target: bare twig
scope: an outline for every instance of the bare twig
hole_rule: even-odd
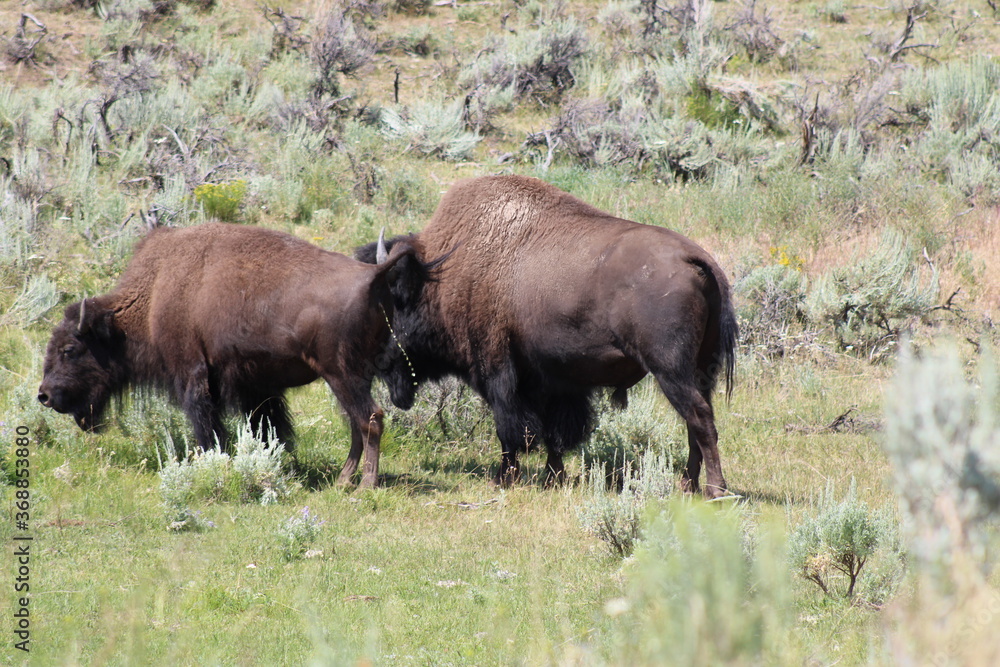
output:
[[[916,6],[912,6],[907,9],[906,23],[902,33],[893,44],[889,45],[887,51],[890,62],[895,62],[904,51],[916,48],[936,48],[937,45],[931,44],[919,44],[907,45],[906,43],[911,37],[916,22],[926,17],[927,12],[916,15]]]

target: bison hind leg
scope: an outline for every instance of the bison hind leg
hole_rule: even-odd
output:
[[[192,425],[196,444],[203,451],[217,447],[226,452],[228,448],[228,435],[222,419],[220,404],[211,389],[207,366],[200,365],[185,379],[178,379],[174,386],[174,394]]]
[[[682,381],[674,374],[669,375],[656,373],[656,376],[661,389],[677,412],[686,423],[688,432],[689,454],[688,462],[682,475],[681,483],[683,491],[693,493],[699,490],[699,478],[702,466],[706,467],[706,485],[703,491],[708,498],[716,498],[727,494],[727,484],[722,473],[718,447],[718,436],[714,421],[714,413],[711,402],[710,390],[699,388],[692,375],[690,381]]]

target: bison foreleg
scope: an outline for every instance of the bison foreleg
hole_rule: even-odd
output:
[[[336,378],[327,380],[347,416],[351,429],[351,445],[347,459],[338,478],[338,484],[345,486],[349,485],[361,462],[362,453],[365,459],[359,488],[374,488],[377,484],[381,434],[383,429],[383,412],[370,397],[370,386],[349,386]]]
[[[496,423],[498,436],[501,443],[501,455],[500,466],[493,480],[497,486],[508,487],[520,480],[520,466],[517,453],[522,450],[526,451],[534,444],[536,437],[532,430],[526,425],[524,417],[519,412],[500,412],[494,408],[494,415]]]

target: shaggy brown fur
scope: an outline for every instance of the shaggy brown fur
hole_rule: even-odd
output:
[[[376,484],[382,413],[369,394],[376,363],[388,339],[388,319],[392,312],[388,275],[413,249],[403,244],[382,264],[373,267],[276,231],[234,225],[208,224],[187,229],[156,229],[139,243],[130,263],[113,292],[69,305],[48,346],[38,399],[48,407],[73,414],[81,429],[98,428],[108,400],[130,386],[151,385],[164,389],[181,405],[192,423],[197,444],[204,449],[227,441],[221,417],[226,409],[244,413],[259,434],[266,424],[288,443],[292,431],[283,396],[285,389],[324,378],[349,418],[353,442],[339,481],[347,483],[355,472],[364,449],[363,487]]]
[[[562,454],[585,439],[591,419],[590,400],[596,387],[612,387],[614,403],[625,405],[627,389],[652,372],[664,393],[688,424],[690,457],[682,480],[686,488],[696,490],[702,461],[707,467],[707,496],[725,494],[710,396],[720,371],[726,371],[727,393],[731,388],[737,330],[728,282],[713,258],[694,242],[670,230],[615,218],[540,180],[517,176],[489,176],[458,182],[446,193],[431,221],[419,235],[393,239],[413,244],[419,257],[434,257],[453,251],[438,281],[427,283],[419,300],[411,306],[398,301],[394,327],[409,355],[380,373],[389,383],[394,403],[408,408],[414,398],[413,374],[418,382],[453,374],[467,380],[492,407],[503,450],[498,480],[503,483],[518,475],[517,454],[540,438],[546,442],[550,477],[563,476]],[[358,257],[372,262],[373,247],[359,249]]]

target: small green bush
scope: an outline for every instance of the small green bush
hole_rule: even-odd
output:
[[[617,488],[621,488],[626,466],[631,465],[634,469],[647,451],[665,451],[670,460],[680,453],[674,450],[678,440],[675,430],[676,421],[664,416],[662,412],[661,395],[653,383],[646,382],[633,389],[629,397],[629,405],[623,409],[612,407],[609,400],[603,399],[597,403],[597,422],[594,430],[582,448],[583,467],[593,474],[603,468],[608,485]]]
[[[285,446],[270,436],[266,441],[253,436],[248,423],[244,421],[238,434],[234,455],[230,456],[217,448],[195,453],[181,461],[170,459],[160,470],[160,491],[174,530],[198,528],[197,514],[190,506],[199,501],[226,501],[255,502],[265,505],[274,504],[289,496],[296,484],[282,469],[282,456]]]
[[[413,408],[408,411],[393,411],[389,413],[389,424],[392,429],[406,433],[407,438],[419,443],[463,442],[486,441],[492,436],[493,418],[489,408],[468,386],[454,378],[447,378],[437,382],[428,384],[423,387]],[[375,387],[375,399],[382,405],[390,405],[387,390],[380,384]]]
[[[301,512],[286,519],[280,526],[278,530],[278,539],[281,544],[283,557],[289,561],[303,557],[318,538],[325,521],[311,514],[307,505]]]
[[[527,27],[515,33],[493,41],[460,73],[458,84],[474,98],[492,97],[503,91],[510,91],[516,100],[532,98],[542,101],[557,101],[575,82],[574,68],[587,51],[586,33],[575,19],[554,19],[548,23],[532,29]]]
[[[734,290],[737,299],[742,344],[753,347],[767,356],[782,355],[785,350],[785,341],[792,327],[804,320],[804,304],[808,282],[794,256],[789,256],[786,249],[777,251],[776,262],[755,267],[735,283]]]
[[[620,473],[621,492],[609,492],[607,474],[603,466],[585,467],[585,480],[590,486],[590,497],[579,510],[578,517],[584,530],[604,541],[614,556],[623,557],[631,555],[640,536],[642,521],[650,505],[666,498],[673,492],[675,475],[671,458],[666,454],[649,449],[635,463],[626,461]]]
[[[422,102],[400,110],[385,108],[381,114],[381,121],[386,135],[404,145],[404,151],[414,150],[424,156],[436,156],[446,160],[458,161],[467,159],[481,139],[478,134],[467,131],[463,119],[463,106],[461,100],[440,105],[432,102]]]
[[[246,191],[247,186],[246,181],[241,179],[229,182],[217,184],[211,183],[204,183],[195,188],[194,193],[197,202],[202,206],[206,216],[216,218],[223,221],[233,221],[237,219]]]

